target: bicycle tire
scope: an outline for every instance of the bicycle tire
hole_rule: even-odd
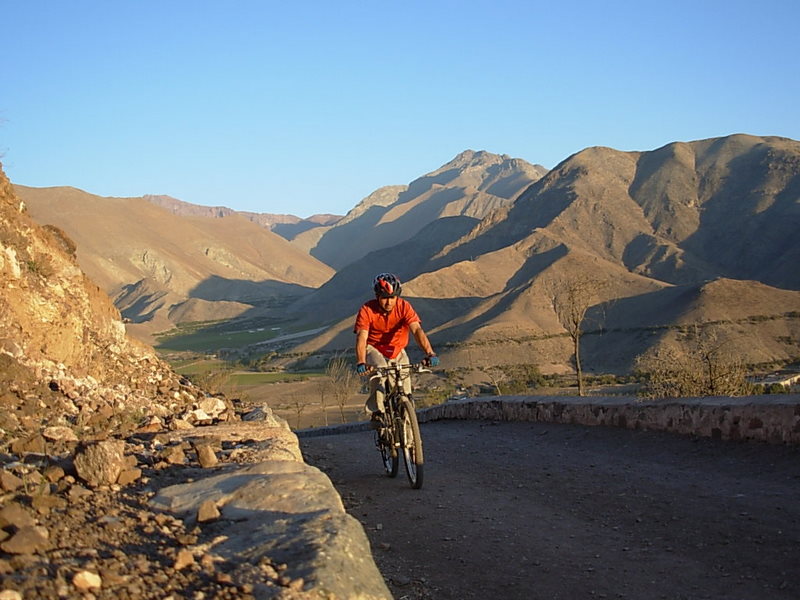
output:
[[[423,470],[424,458],[420,430],[413,402],[408,397],[403,396],[400,403],[401,421],[402,429],[401,444],[407,477],[412,489],[421,489],[423,481]]]
[[[393,478],[397,476],[399,469],[399,455],[393,441],[393,436],[391,432],[391,428],[386,428],[375,432],[376,440],[376,444],[380,452],[385,473],[388,477]]]

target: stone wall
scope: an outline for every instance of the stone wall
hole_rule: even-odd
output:
[[[442,419],[468,419],[565,423],[591,426],[604,425],[659,431],[729,440],[750,440],[774,443],[800,443],[800,394],[737,397],[689,398],[674,400],[644,401],[621,397],[506,396],[491,398],[476,398],[453,401],[419,411],[419,421],[424,422]]]

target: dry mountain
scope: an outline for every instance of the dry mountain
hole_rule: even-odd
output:
[[[53,464],[40,459],[48,454],[56,456],[80,438],[104,437],[137,426],[139,418],[159,412],[165,417],[171,413],[166,406],[183,409],[188,401],[189,389],[152,350],[127,336],[122,320],[106,294],[81,271],[75,257],[75,245],[61,229],[36,225],[0,168],[0,403],[0,441],[6,462],[10,464],[9,448],[20,456],[35,453],[41,464]],[[13,467],[6,463],[4,469],[11,473]],[[3,487],[6,498],[11,488]]]
[[[394,272],[405,282],[430,269],[430,260],[449,244],[464,237],[478,224],[491,220],[508,209],[519,195],[547,172],[544,167],[506,156],[467,150],[440,168],[404,186],[381,188],[363,200],[340,221],[326,231],[309,252],[337,268],[336,275],[316,292],[289,307],[290,312],[300,318],[304,314],[346,315],[369,293],[369,279],[381,270]]]
[[[551,171],[505,156],[469,151],[406,186],[390,186],[375,191],[334,224],[319,224],[286,240],[236,213],[178,217],[173,201],[133,199],[102,199],[68,188],[18,190],[39,220],[60,225],[78,242],[78,255],[88,272],[114,295],[125,313],[151,324],[259,313],[304,322],[309,329],[328,324],[326,333],[293,347],[294,351],[317,353],[351,348],[351,319],[359,303],[369,295],[369,280],[377,271],[396,271],[424,318],[424,324],[453,366],[532,361],[552,371],[569,368],[569,345],[545,294],[550,281],[582,278],[598,282],[598,293],[586,324],[591,331],[585,342],[589,369],[629,371],[636,355],[660,345],[676,343],[691,324],[723,324],[731,343],[748,362],[780,361],[799,356],[800,265],[800,142],[784,138],[734,135],[722,138],[674,143],[649,152],[624,152],[602,147],[588,148],[564,160]]]
[[[194,216],[214,218],[239,215],[280,235],[289,241],[299,234],[308,230],[333,225],[343,217],[339,215],[325,214],[319,214],[303,219],[294,215],[263,213],[257,213],[246,211],[239,211],[223,206],[215,206],[211,207],[192,204],[166,195],[144,195],[144,199],[179,216]]]
[[[478,222],[496,209],[509,205],[533,182],[540,178],[547,172],[545,168],[508,156],[467,150],[440,168],[411,182],[408,186],[395,186],[382,188],[364,199],[343,218],[328,229],[310,249],[311,254],[337,270],[362,258],[371,252],[395,246],[412,238],[434,221],[450,217],[463,217]]]
[[[452,344],[451,360],[459,364],[481,361],[529,361],[555,368],[569,363],[569,344],[552,336],[562,331],[545,296],[546,281],[573,278],[592,279],[602,283],[588,326],[606,333],[587,338],[586,352],[594,355],[594,367],[604,370],[630,370],[634,356],[660,343],[674,343],[680,327],[691,322],[724,322],[729,326],[727,334],[749,362],[766,362],[800,356],[797,340],[800,336],[800,245],[795,234],[800,226],[800,143],[784,138],[737,135],[724,138],[672,144],[650,152],[622,152],[607,148],[590,148],[571,156],[529,187],[512,204],[472,223],[437,221],[417,237],[371,254],[342,270],[318,291],[297,303],[312,312],[317,304],[335,306],[342,321],[323,337],[302,347],[306,350],[344,348],[350,345],[348,300],[352,304],[359,275],[363,298],[368,276],[380,263],[405,275],[407,292],[415,297],[437,344]]]
[[[140,336],[167,329],[180,322],[229,318],[257,311],[265,307],[284,304],[319,286],[331,276],[332,270],[276,234],[236,214],[215,218],[207,216],[179,216],[142,198],[108,198],[96,196],[73,188],[33,188],[16,185],[16,192],[28,207],[30,213],[39,223],[58,225],[76,242],[80,267],[109,294]]]

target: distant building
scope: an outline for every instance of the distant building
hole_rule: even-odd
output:
[[[790,371],[778,371],[765,376],[754,378],[750,381],[754,384],[761,385],[767,388],[774,385],[780,385],[789,390],[791,390],[796,387],[800,386],[800,372]]]

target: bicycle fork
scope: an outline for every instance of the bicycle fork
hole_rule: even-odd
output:
[[[399,416],[395,416],[393,426],[395,434],[394,437],[394,446],[399,449],[399,448],[403,447],[404,442],[403,438],[404,434],[402,426],[402,422]]]

